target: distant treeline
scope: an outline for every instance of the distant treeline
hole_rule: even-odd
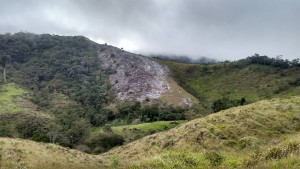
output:
[[[268,65],[273,67],[286,68],[300,67],[300,62],[299,58],[290,61],[286,59],[282,59],[281,56],[279,56],[275,58],[271,58],[265,55],[254,54],[253,56],[250,56],[244,59],[241,59],[237,61],[231,61],[227,60],[222,62],[219,62],[215,59],[205,57],[201,57],[197,59],[193,59],[189,57],[185,56],[180,56],[160,55],[153,55],[150,57],[157,59],[165,60],[170,61],[181,63],[205,64],[229,63],[233,63],[235,65],[248,65],[253,64]]]
[[[291,61],[290,61],[286,59],[282,59],[281,56],[279,56],[275,58],[271,58],[265,55],[253,54],[255,55],[251,56],[247,57],[247,58],[232,62],[228,61],[222,62],[223,63],[232,63],[240,65],[261,64],[259,65],[268,65],[273,67],[286,68],[300,67],[300,62],[299,58],[295,59]]]
[[[206,57],[201,57],[197,59],[195,59],[185,56],[178,56],[162,55],[153,55],[150,57],[154,58],[164,60],[172,61],[181,63],[185,63],[200,64],[210,64],[217,63],[217,60],[215,59],[210,58]]]

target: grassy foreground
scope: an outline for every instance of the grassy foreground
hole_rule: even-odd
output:
[[[154,134],[113,149],[106,153],[96,156],[65,148],[53,144],[37,143],[32,141],[17,139],[0,138],[0,168],[112,168],[144,168],[165,168],[169,169],[178,168],[259,168],[300,168],[300,96],[295,96],[284,99],[279,99],[265,100],[244,106],[237,107],[226,110],[182,124],[170,130]],[[147,130],[146,123],[141,128]]]
[[[99,168],[104,168],[108,167],[103,164],[103,160],[98,156],[94,156],[87,154],[78,151],[65,148],[52,144],[39,143],[27,140],[19,139],[0,138],[0,169],[9,169],[14,168],[23,169],[27,168],[34,169],[55,169],[63,169],[67,168],[71,169],[84,168],[88,169]]]
[[[185,123],[176,128],[149,136],[112,150],[104,155],[115,155],[126,168],[299,168],[300,164],[300,95],[286,99],[279,99],[265,100],[244,106],[232,108],[227,110]],[[126,161],[136,161],[135,164],[126,163]]]

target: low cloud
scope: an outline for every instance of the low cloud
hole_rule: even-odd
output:
[[[0,33],[25,31],[36,33],[46,33],[64,35],[84,35],[100,43],[108,43],[136,53],[149,54],[184,55],[194,58],[204,56],[224,60],[233,60],[243,58],[253,54],[258,53],[272,57],[282,54],[284,58],[291,59],[299,58],[300,48],[298,47],[300,43],[300,0],[253,0],[249,1],[233,0],[128,0],[55,0],[49,1],[29,0],[25,1],[21,0],[0,0]]]

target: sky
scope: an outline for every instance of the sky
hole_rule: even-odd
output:
[[[300,0],[0,0],[0,33],[30,32],[39,34],[44,33],[63,35],[83,35],[99,43],[104,43],[123,48],[128,51],[136,53],[148,55],[152,54],[186,56],[196,59],[203,56],[222,60],[237,60],[257,53],[271,57],[282,55],[284,59],[295,59],[300,57]]]

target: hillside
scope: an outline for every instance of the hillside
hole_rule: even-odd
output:
[[[38,143],[31,141],[16,139],[0,138],[0,164],[1,168],[23,167],[32,168],[123,168],[233,168],[299,168],[300,153],[300,122],[300,96],[283,99],[279,99],[265,100],[244,106],[237,107],[222,111],[211,115],[188,122],[168,131],[155,134],[127,144],[114,149],[106,153],[96,156],[65,148],[52,144]]]
[[[92,133],[93,128],[108,126],[112,124],[116,126],[158,121],[186,120],[189,108],[199,101],[180,87],[172,80],[166,67],[147,57],[127,52],[121,49],[105,44],[101,45],[81,36],[63,36],[44,34],[21,33],[0,35],[0,66],[1,70],[0,87],[0,137],[10,137],[28,139],[41,142],[49,142],[90,153],[97,154],[104,152],[115,146],[124,144],[124,137],[109,129],[104,133]],[[144,132],[134,139],[152,133]]]
[[[89,155],[75,150],[65,148],[52,144],[39,143],[31,141],[19,139],[0,138],[0,168],[3,169],[16,168],[47,169],[51,169],[55,168],[59,169],[68,168],[77,169],[87,168],[85,169],[102,168],[107,168],[108,166],[104,162],[102,158],[98,156]]]
[[[114,149],[104,154],[107,155],[117,155],[122,165],[128,161],[137,161],[135,168],[209,168],[215,166],[222,168],[243,168],[247,166],[257,168],[271,168],[272,166],[283,167],[296,168],[300,166],[299,159],[300,144],[299,140],[300,128],[299,124],[300,116],[300,96],[284,99],[279,99],[265,100],[244,106],[233,108],[216,113],[203,118],[193,120],[168,131],[152,135]]]
[[[0,79],[0,168],[22,167],[37,168],[118,168],[219,168],[270,168],[270,166],[279,166],[291,168],[299,168],[300,96],[300,77],[299,60],[293,62],[256,55],[254,57],[234,62],[227,62],[207,65],[178,63],[150,58],[136,54],[105,44],[97,44],[82,36],[61,36],[45,34],[16,33],[0,35],[0,59],[2,75]],[[203,117],[187,122],[199,116]]]
[[[162,64],[168,67],[174,79],[176,79],[179,85],[199,99],[203,107],[212,112],[213,103],[218,101],[229,106],[223,105],[225,109],[231,106],[229,105],[236,105],[243,97],[248,104],[262,99],[266,99],[276,97],[300,95],[300,88],[299,84],[300,78],[300,67],[288,68],[283,68],[260,64],[243,64],[243,60],[230,63],[215,64],[207,65],[178,63],[169,61],[157,60]]]

